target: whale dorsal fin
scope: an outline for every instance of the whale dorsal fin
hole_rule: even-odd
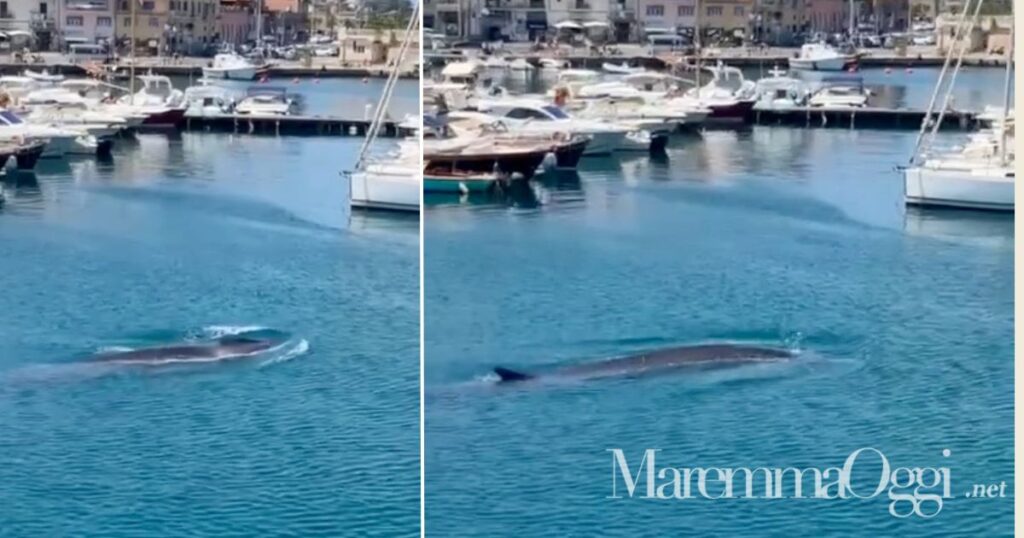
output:
[[[500,367],[494,368],[494,373],[499,376],[501,382],[512,382],[529,380],[534,378],[535,376]]]

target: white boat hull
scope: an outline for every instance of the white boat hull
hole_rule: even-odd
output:
[[[410,212],[418,212],[420,207],[420,198],[423,187],[421,171],[414,167],[398,165],[386,165],[372,164],[363,171],[354,173],[350,177],[350,203],[353,208],[388,210]]]
[[[940,169],[925,167],[912,167],[904,170],[905,182],[905,199],[907,204],[914,205],[935,206],[1006,211],[1014,211],[1014,179],[1012,166],[968,169]]]
[[[258,69],[255,67],[233,68],[223,68],[203,67],[203,73],[204,77],[210,79],[246,80],[247,81],[255,79]]]
[[[843,71],[848,59],[840,56],[836,57],[817,59],[793,58],[789,58],[789,69],[826,71]]]
[[[585,133],[592,138],[584,150],[583,156],[587,156],[608,155],[626,143],[626,133],[618,132],[602,132],[598,133]]]

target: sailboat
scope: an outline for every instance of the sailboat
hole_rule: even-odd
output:
[[[384,155],[371,155],[369,150],[373,145],[385,120],[386,113],[398,76],[401,63],[410,45],[418,32],[420,5],[417,1],[406,30],[398,55],[383,91],[353,171],[347,172],[350,188],[350,206],[355,209],[377,209],[419,213],[422,188],[422,164],[418,135],[401,141],[397,150]],[[418,129],[418,121],[409,120],[402,127],[412,131]]]
[[[983,0],[968,0],[965,4],[950,47],[919,133],[910,165],[904,168],[905,200],[908,205],[934,206],[1005,211],[1014,211],[1014,155],[1012,151],[1014,132],[1013,112],[1010,106],[1010,89],[1013,66],[1013,28],[1008,49],[1002,114],[991,121],[991,127],[971,136],[966,144],[948,151],[932,150],[936,133],[945,113],[967,46],[964,39],[973,29]],[[942,87],[945,91],[936,119],[932,121],[932,115]],[[956,62],[946,80],[955,50]],[[967,18],[973,8],[973,16]]]

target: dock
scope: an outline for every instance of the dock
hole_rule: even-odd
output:
[[[627,64],[653,70],[665,70],[677,64],[694,64],[697,60],[696,56],[675,54],[635,55],[556,55],[528,53],[503,56],[509,59],[523,59],[535,66],[539,66],[541,59],[552,59],[568,62],[572,68],[600,70],[603,63]],[[918,56],[864,56],[858,59],[858,68],[881,68],[908,69],[930,67],[941,67],[945,57],[916,55]],[[701,61],[710,66],[719,61],[726,65],[741,68],[763,68],[767,70],[775,66],[787,67],[790,55],[726,55],[702,56]],[[451,61],[466,60],[466,55],[447,51],[435,52],[424,53],[425,65],[437,67]],[[964,57],[964,66],[979,67],[1005,67],[1005,60],[1001,58]]]
[[[783,110],[754,110],[750,119],[755,125],[774,125],[803,128],[893,129],[912,130],[919,129],[927,112],[923,110],[874,108],[876,107],[856,108],[838,108],[800,107]],[[940,128],[946,130],[972,130],[978,128],[978,122],[975,112],[949,111],[944,114]],[[933,121],[938,118],[933,114]]]
[[[226,114],[226,115],[186,117],[182,128],[186,131],[271,135],[332,136],[347,136],[364,137],[370,124],[370,120],[324,116],[289,116]],[[378,136],[387,137],[405,136],[411,134],[410,130],[400,127],[397,121],[385,121]]]

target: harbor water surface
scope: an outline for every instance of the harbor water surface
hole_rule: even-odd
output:
[[[1013,484],[1013,217],[967,212],[905,210],[900,166],[911,154],[916,132],[756,127],[676,136],[665,155],[585,159],[578,173],[546,176],[501,195],[476,197],[428,196],[425,223],[426,530],[429,536],[498,536],[695,535],[702,536],[925,536],[1010,535],[1013,523],[1012,498],[965,499],[974,484]],[[629,497],[608,449],[622,448],[635,475],[645,449],[657,449],[658,468],[840,468],[851,453],[864,446],[878,449],[894,467],[949,467],[952,496],[935,517],[893,518],[887,490],[870,499],[720,499],[651,500]],[[495,384],[494,366],[532,371],[670,346],[723,341],[776,346],[800,350],[794,363],[682,374],[512,388]],[[854,488],[865,497],[879,484],[880,460],[864,455],[858,460]],[[955,143],[959,134],[947,134],[942,142]]]
[[[419,531],[418,338],[418,219],[349,215],[346,184],[338,172],[352,165],[361,140],[354,138],[280,138],[194,134],[154,135],[119,142],[111,162],[81,159],[63,163],[42,161],[35,174],[10,173],[3,179],[9,201],[0,212],[0,312],[4,313],[0,362],[0,536],[417,536]],[[90,360],[98,352],[256,332],[285,338],[285,346],[244,363],[148,369],[101,368]],[[398,89],[415,100],[414,84]]]

